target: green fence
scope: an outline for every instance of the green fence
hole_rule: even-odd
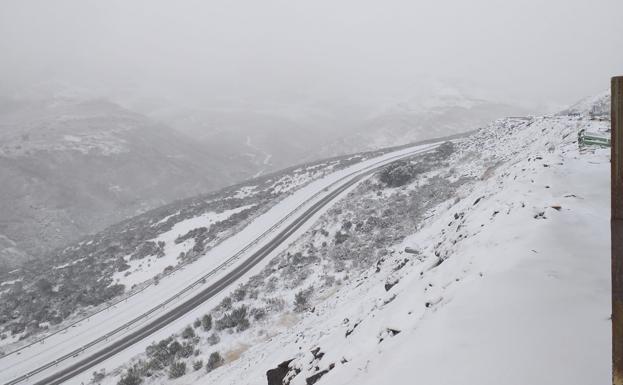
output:
[[[603,134],[597,133],[586,132],[586,129],[581,129],[578,134],[578,142],[580,146],[589,146],[610,147],[611,145],[611,138],[608,136]]]

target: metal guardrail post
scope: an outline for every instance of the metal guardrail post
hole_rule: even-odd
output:
[[[612,304],[612,385],[623,385],[623,76],[611,78],[611,203],[611,262]]]

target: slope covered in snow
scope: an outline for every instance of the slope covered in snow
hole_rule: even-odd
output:
[[[421,84],[411,85],[403,92],[391,98],[373,97],[366,101],[354,101],[290,97],[285,100],[265,100],[253,103],[242,100],[224,100],[211,105],[209,109],[179,110],[164,101],[161,106],[144,112],[148,115],[163,121],[182,132],[195,138],[211,152],[229,151],[234,159],[238,157],[258,165],[264,172],[281,168],[306,160],[311,161],[329,157],[411,143],[433,138],[467,132],[483,126],[495,119],[528,113],[523,108],[478,98],[447,85],[441,83],[433,86]]]
[[[563,115],[581,115],[590,117],[610,119],[610,106],[611,102],[610,97],[610,90],[602,91],[601,93],[590,97],[584,98],[561,113]]]
[[[609,353],[609,150],[578,150],[577,131],[590,124],[594,130],[607,132],[609,123],[579,114],[547,117],[503,119],[434,152],[387,168],[361,184],[345,199],[321,217],[317,223],[258,273],[224,298],[219,307],[204,309],[213,322],[208,329],[200,321],[166,343],[178,338],[193,351],[186,356],[173,352],[168,361],[158,361],[151,349],[109,376],[96,377],[94,383],[121,383],[135,374],[148,384],[172,383],[267,384],[284,384],[416,383],[438,384],[580,384],[609,382]],[[185,363],[184,373],[170,369]]]
[[[320,359],[312,354],[290,353],[295,359],[288,375],[292,384],[304,384],[306,380],[336,364],[323,378],[322,384],[424,383],[429,384],[572,384],[607,383],[610,377],[609,268],[609,172],[608,151],[579,154],[573,137],[578,121],[563,118],[537,120],[528,128],[514,134],[515,140],[497,137],[508,147],[494,155],[504,161],[473,187],[462,192],[459,201],[449,201],[436,210],[435,219],[425,225],[422,230],[398,244],[377,273],[370,270],[354,289],[344,292],[341,298],[321,304],[307,320],[303,349],[311,353],[315,347],[326,354]],[[415,255],[404,254],[405,246],[420,251]],[[311,327],[312,322],[323,324],[324,328]],[[406,257],[409,261],[404,268],[398,269]],[[522,150],[513,156],[508,150]],[[505,129],[498,124],[496,130]]]
[[[373,149],[412,142],[420,140],[451,135],[470,131],[483,127],[493,120],[509,116],[521,116],[528,113],[526,109],[486,100],[470,96],[452,87],[439,85],[428,97],[413,97],[386,102],[384,106],[369,116],[335,140],[324,149],[328,154],[332,151],[352,151],[356,149]]]
[[[7,241],[0,243],[0,275],[32,258],[41,258],[56,248],[70,244],[85,236],[102,230],[107,226],[176,200],[215,190],[248,178],[255,173],[255,168],[247,162],[232,160],[227,153],[208,151],[191,138],[139,114],[105,100],[78,100],[62,98],[23,100],[0,99],[0,195],[4,198],[0,203],[0,237]]]
[[[288,198],[299,199],[303,189],[315,181],[320,182],[352,167],[360,167],[366,161],[393,150],[385,150],[329,159],[310,164],[304,164],[260,177],[215,192],[177,201],[116,224],[95,235],[86,237],[81,241],[56,250],[45,258],[31,261],[27,269],[14,269],[0,277],[0,354],[26,345],[39,338],[61,330],[88,315],[110,307],[110,303],[131,297],[149,287],[159,285],[162,279],[174,280],[183,285],[185,281],[178,275],[187,265],[202,261],[211,266],[215,259],[205,256],[234,235],[239,236],[242,230]],[[228,254],[221,250],[216,257],[221,258]],[[265,231],[265,223],[259,226]]]

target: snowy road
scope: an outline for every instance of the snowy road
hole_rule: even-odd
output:
[[[109,310],[100,313],[42,342],[0,359],[0,380],[7,384],[30,383],[61,383],[99,363],[116,359],[121,361],[145,348],[138,342],[144,342],[147,336],[155,337],[177,331],[182,323],[195,316],[192,311],[218,299],[222,290],[256,268],[262,260],[275,253],[277,248],[291,242],[296,236],[299,229],[310,222],[323,210],[369,173],[394,161],[435,148],[439,144],[428,144],[403,149],[370,159],[329,175],[300,189],[255,220],[238,234],[225,241],[194,263],[146,290]],[[123,358],[118,357],[120,352],[124,353]]]

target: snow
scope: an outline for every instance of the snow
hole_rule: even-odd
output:
[[[0,287],[3,286],[7,285],[11,285],[15,283],[20,282],[24,279],[23,278],[19,278],[17,279],[9,280],[1,282],[0,283]]]
[[[195,229],[203,227],[209,228],[213,224],[224,220],[230,217],[234,214],[242,212],[253,207],[255,205],[245,205],[219,213],[213,212],[208,212],[196,217],[190,218],[179,222],[174,225],[172,229],[162,234],[153,240],[157,243],[161,241],[166,243],[165,252],[170,245],[174,244],[175,239]]]
[[[84,260],[86,258],[80,258],[73,261],[63,264],[51,267],[54,269],[62,269],[72,265],[74,265]]]
[[[255,189],[258,187],[256,186],[245,186],[236,191],[232,196],[233,198],[242,199],[243,199],[253,194]]]
[[[199,281],[209,272],[216,271],[211,277],[176,299],[169,306],[174,306],[224,275],[244,257],[258,250],[269,241],[268,237],[258,238],[269,229],[276,232],[294,221],[297,216],[287,216],[294,211],[298,212],[310,206],[339,186],[342,178],[357,175],[378,164],[385,164],[397,157],[409,156],[415,151],[425,151],[435,147],[439,144],[428,144],[406,148],[363,161],[327,175],[303,186],[282,200],[267,212],[259,216],[237,234],[221,242],[192,264],[161,280],[159,284],[150,286],[138,294],[112,308],[92,316],[88,319],[61,333],[48,337],[44,343],[33,345],[21,351],[19,355],[13,354],[0,359],[0,380],[5,381],[48,363],[65,354],[84,345],[85,341],[91,341],[142,314],[186,287],[192,282]],[[199,315],[210,309],[229,293],[224,291],[196,309],[144,340],[98,366],[109,369],[117,367],[145,349],[151,341],[164,338],[190,323]],[[77,358],[64,361],[55,366],[53,370],[58,370],[69,365],[88,354],[111,343],[121,336],[131,332],[150,319],[139,322],[110,339],[83,351]],[[253,245],[221,269],[214,270],[220,265],[249,244]],[[245,275],[243,279],[257,273],[271,258],[270,256]],[[79,383],[90,379],[90,372],[78,377],[72,383]],[[291,239],[295,239],[311,225],[307,224],[293,234]],[[31,378],[32,382],[42,378],[51,373],[44,371]],[[276,255],[288,246],[285,242],[270,255]],[[311,220],[318,217],[325,211],[321,210]],[[160,308],[152,317],[162,313]],[[342,197],[355,186],[340,195]]]
[[[313,179],[313,175],[309,174],[298,174],[298,173],[293,176],[288,175],[281,178],[271,186],[276,194],[292,191],[302,185],[308,182]]]
[[[486,227],[476,236],[465,241],[452,257],[438,267],[438,271],[422,280],[416,276],[402,283],[401,294],[422,292],[424,286],[431,283],[434,287],[418,302],[416,296],[402,296],[380,314],[372,327],[362,327],[360,333],[372,332],[385,326],[403,331],[395,340],[382,347],[372,346],[368,354],[357,354],[346,370],[326,377],[325,384],[358,383],[362,384],[407,383],[412,379],[429,384],[566,384],[608,383],[610,376],[609,360],[608,201],[608,157],[598,156],[599,164],[592,164],[586,160],[572,160],[555,172],[541,172],[535,175],[535,183],[525,180],[512,185],[515,191],[504,191],[489,198],[491,202],[480,207],[476,217],[466,225],[467,232],[474,231],[484,222]],[[492,223],[488,218],[501,202],[513,202],[519,199],[531,201],[537,210],[545,209],[548,219],[541,221],[533,219],[532,210],[520,210],[501,216]],[[408,311],[421,306],[422,299],[433,304],[431,311],[419,312],[420,320],[409,317]],[[566,198],[567,186],[573,186],[573,192],[584,199]],[[563,204],[560,212],[547,207],[554,204]],[[549,192],[542,187],[547,184],[554,186]],[[327,345],[330,351],[340,347]],[[435,227],[441,228],[446,224],[438,223]],[[374,352],[374,360],[366,361]],[[544,191],[536,191],[535,184]],[[365,374],[358,371],[365,366]]]
[[[605,90],[598,94],[584,99],[575,104],[565,111],[563,113],[573,114],[590,115],[591,113],[599,115],[605,115],[609,114],[610,102],[610,90]]]
[[[195,229],[203,227],[209,228],[213,224],[227,219],[233,215],[244,211],[253,207],[255,205],[245,205],[236,208],[224,211],[220,213],[212,212],[208,212],[201,215],[178,222],[168,231],[161,234],[157,237],[150,240],[156,243],[164,242],[164,256],[161,257],[151,256],[137,260],[130,260],[130,256],[125,257],[127,264],[131,266],[128,270],[115,273],[112,278],[115,283],[123,284],[128,288],[146,281],[152,278],[169,266],[175,266],[178,262],[177,257],[183,252],[188,252],[194,245],[194,239],[190,239],[176,244],[175,241],[178,237],[182,236]]]
[[[226,365],[208,374],[201,370],[171,381],[166,376],[148,380],[148,384],[212,383],[222,385],[266,384],[266,371],[289,359],[298,373],[290,372],[291,385],[305,385],[309,377],[327,369],[319,385],[365,384],[500,385],[580,385],[610,382],[609,150],[579,151],[576,141],[578,129],[590,126],[596,131],[606,131],[608,122],[563,115],[551,117],[512,118],[496,121],[473,136],[457,143],[460,148],[452,162],[456,178],[469,179],[452,198],[427,211],[417,232],[389,248],[387,257],[376,265],[332,288],[314,293],[313,313],[296,314],[285,310],[241,333],[222,333],[218,346],[201,346],[201,359],[217,349],[229,357]],[[328,175],[297,190],[236,235],[218,245],[198,261],[110,311],[98,315],[41,346],[0,360],[1,380],[44,363],[126,321],[205,274],[302,204],[307,207],[321,197],[325,188],[351,172],[361,172],[371,163],[413,150],[407,149],[381,156]],[[219,303],[229,293],[225,291],[145,340],[92,369],[110,371],[131,361],[148,343],[174,334]],[[179,251],[171,245],[176,237],[215,218],[201,216],[185,221],[153,240],[165,241],[166,256]],[[303,244],[293,241],[311,229],[313,223],[328,212],[325,208],[270,255],[300,250]],[[244,282],[268,264],[269,256],[238,281]],[[281,290],[270,294],[290,302],[294,291]],[[310,284],[321,279],[322,266],[314,266]],[[339,218],[324,227],[330,234],[339,230]],[[72,383],[88,382],[91,371],[75,378]],[[381,197],[390,206],[393,192],[387,188]],[[225,269],[208,280],[207,285],[230,270]],[[417,248],[419,254],[405,254],[405,247]],[[116,384],[115,376],[108,376],[103,384]],[[257,250],[266,242],[262,240],[246,252]],[[402,192],[416,191],[413,186],[406,186]],[[358,188],[353,185],[341,197]],[[324,355],[311,353],[317,347]]]
[[[512,119],[496,122],[468,142],[464,152],[475,151],[477,156],[457,166],[459,174],[475,176],[477,181],[460,191],[456,199],[439,205],[422,229],[395,246],[377,274],[372,268],[334,293],[317,297],[313,312],[284,325],[270,325],[264,342],[248,339],[253,344],[240,358],[209,374],[191,374],[174,383],[266,384],[266,371],[289,359],[301,373],[291,374],[291,385],[303,385],[310,376],[328,368],[318,384],[473,384],[486,385],[511,384],[576,385],[610,382],[609,149],[580,154],[575,139],[578,127],[594,123],[568,116],[540,118],[523,122]],[[399,250],[415,246],[422,252],[398,271],[393,267],[407,255]],[[483,161],[491,157],[499,162],[493,168]],[[318,347],[325,355],[318,359],[311,351]],[[387,291],[386,282],[396,283]]]
[[[63,138],[65,141],[72,142],[81,142],[82,140],[81,138],[73,135],[64,135]]]
[[[161,224],[166,222],[171,218],[179,214],[179,211],[172,214],[166,216],[157,222],[151,225],[153,227],[155,227]]]

